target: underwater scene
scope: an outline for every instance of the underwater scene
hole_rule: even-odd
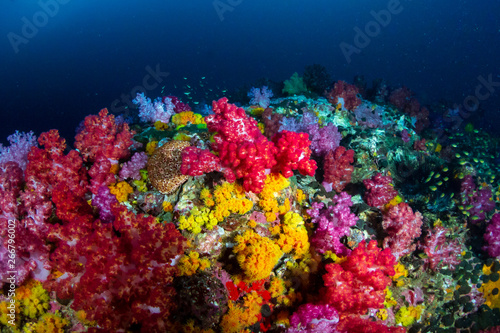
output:
[[[272,64],[252,67],[252,59],[243,69],[213,75],[226,64],[237,68],[230,54],[205,61],[165,62],[150,48],[139,59],[151,57],[135,69],[136,76],[108,72],[133,65],[118,60],[113,68],[104,60],[97,68],[104,73],[79,77],[79,70],[92,72],[96,43],[87,50],[72,51],[88,58],[88,64],[72,59],[42,80],[44,68],[17,78],[6,69],[0,146],[0,332],[176,332],[180,333],[500,332],[500,72],[488,71],[494,61],[487,56],[482,64],[487,67],[471,70],[467,62],[456,65],[464,70],[453,74],[448,85],[411,77],[415,69],[409,67],[400,79],[396,70],[386,73],[360,59],[359,69],[355,69],[357,57],[368,55],[380,34],[397,35],[394,29],[398,15],[409,15],[410,1],[374,1],[349,36],[334,45],[343,63],[306,55],[303,63],[290,60],[271,70]],[[84,5],[66,0],[41,0],[21,20],[13,17],[4,41],[13,55],[4,54],[1,61],[14,66],[12,59],[23,59],[27,67],[35,66],[35,53],[42,65],[48,58],[36,52],[38,40],[57,33],[50,27],[62,24],[64,10],[77,13]],[[205,2],[205,12],[193,15],[237,28],[253,12],[250,21],[267,21],[265,14],[257,14],[255,6],[296,16],[299,10],[362,10],[318,0],[311,8],[292,0],[288,5],[226,0]],[[485,33],[490,16],[472,29],[461,11],[444,14],[455,20],[457,14],[467,44],[473,33]],[[152,2],[156,12],[165,5],[188,17],[194,5]],[[137,25],[135,14],[148,30],[146,17],[154,21],[150,10],[142,8],[128,18]],[[467,89],[460,90],[453,75],[475,73]],[[85,19],[113,27],[105,9]],[[183,46],[193,29],[166,38]],[[13,14],[28,10],[18,0],[6,5]],[[110,41],[109,53],[121,49],[123,41]],[[96,82],[96,88],[79,97],[79,89]],[[304,34],[296,40],[306,43],[309,23],[305,18]],[[117,86],[116,91],[100,90],[99,85]],[[206,41],[219,47],[229,39]],[[398,59],[399,65],[411,67],[411,60]],[[262,37],[277,43],[278,33]],[[492,41],[500,36],[498,19]],[[181,46],[175,51],[194,56]],[[85,41],[88,32],[83,29],[78,32]],[[127,49],[135,58],[138,48]],[[299,50],[289,56],[305,57]],[[458,3],[471,10],[467,0]]]

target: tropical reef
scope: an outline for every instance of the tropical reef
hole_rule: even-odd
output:
[[[140,92],[134,100],[136,111],[130,118],[112,115],[105,109],[82,120],[71,148],[55,129],[39,134],[17,132],[8,137],[10,146],[0,146],[0,324],[2,332],[289,332],[500,332],[500,194],[499,139],[469,125],[462,129],[448,128],[406,87],[390,89],[380,80],[372,87],[331,80],[319,65],[308,67],[303,78],[296,73],[277,90],[266,86],[249,90],[245,104],[223,97],[195,110],[176,96],[161,96],[153,100]]]

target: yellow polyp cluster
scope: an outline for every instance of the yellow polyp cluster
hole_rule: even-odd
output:
[[[396,195],[392,200],[385,205],[385,209],[387,210],[391,207],[395,206],[404,201],[400,195]]]
[[[290,325],[289,320],[290,315],[288,311],[280,311],[277,315],[275,322],[279,325],[288,327]]]
[[[265,126],[264,124],[259,122],[258,125],[258,127],[261,133],[264,134],[265,134]]]
[[[69,321],[63,318],[56,314],[49,313],[45,313],[45,314],[41,316],[37,323],[33,326],[33,332],[40,333],[63,333],[66,326],[69,325]]]
[[[290,288],[288,292],[288,293],[278,297],[277,301],[278,303],[288,307],[291,306],[296,303],[299,303],[303,300],[302,295],[300,292],[296,292],[294,288]]]
[[[38,318],[42,315],[47,312],[50,307],[49,302],[50,300],[48,292],[43,288],[40,282],[31,279],[21,286],[16,289],[13,299],[16,303],[12,303],[9,301],[0,302],[0,323],[4,325],[12,327],[12,322],[13,318],[9,317],[8,314],[15,314],[14,326],[19,327],[22,321],[27,319],[31,321]],[[12,309],[14,313],[11,312]]]
[[[158,143],[158,141],[151,141],[147,143],[145,151],[146,151],[147,155],[152,155],[157,147]]]
[[[194,320],[191,319],[187,321],[188,322],[179,329],[181,329],[180,333],[214,333],[216,332],[212,329],[205,329],[195,326],[195,324]]]
[[[268,238],[263,237],[251,230],[247,230],[243,235],[239,235],[234,238],[238,244],[234,246],[233,251],[237,256],[237,260],[245,275],[248,282],[250,282],[262,279],[267,278],[283,254],[283,253],[278,245]]]
[[[399,263],[394,266],[395,273],[396,272],[394,276],[392,276],[392,279],[395,283],[396,281],[396,286],[400,287],[404,285],[404,280],[403,278],[408,276],[408,272],[404,265],[400,263]]]
[[[218,221],[215,216],[213,211],[206,207],[200,208],[196,206],[192,209],[191,209],[189,217],[184,216],[184,215],[179,218],[179,229],[183,230],[187,230],[195,234],[201,233],[202,227],[208,228],[206,229],[211,230],[217,225]]]
[[[389,308],[394,306],[397,305],[397,302],[393,297],[392,291],[388,288],[386,288],[385,291],[385,295],[384,306],[385,308]]]
[[[173,140],[181,141],[185,141],[190,142],[192,137],[184,133],[177,133],[173,138]]]
[[[404,306],[399,309],[395,316],[395,320],[396,324],[400,324],[406,327],[411,325],[415,323],[415,321],[419,320],[422,314],[423,308],[424,307],[420,305],[418,306]]]
[[[176,126],[177,129],[181,128],[185,126],[189,123],[196,125],[201,124],[206,124],[202,115],[201,114],[197,114],[191,111],[185,111],[176,114],[172,116],[172,121],[177,127]]]
[[[225,182],[221,185],[214,188],[213,199],[215,207],[213,208],[214,215],[219,222],[221,222],[232,213],[243,215],[250,211],[253,207],[253,202],[245,197],[245,192],[240,185]],[[206,202],[211,204],[209,196]],[[206,195],[205,192],[202,196]]]
[[[164,212],[171,212],[173,211],[173,207],[172,203],[168,201],[164,201],[162,204],[162,208]]]
[[[196,234],[201,232],[201,228],[205,227],[210,230],[217,225],[218,222],[221,222],[232,213],[243,215],[250,211],[253,206],[253,202],[245,197],[245,192],[241,186],[224,182],[221,186],[216,186],[212,194],[209,189],[205,188],[200,191],[200,199],[203,200],[206,207],[194,207],[191,211],[189,217],[181,216],[179,220],[179,226],[181,230],[188,230]]]
[[[282,232],[279,234],[279,238],[276,242],[280,247],[283,252],[288,253],[294,251],[295,255],[295,258],[300,258],[307,254],[309,250],[310,245],[307,231],[304,225],[304,222],[302,218],[299,214],[290,211],[285,214],[283,223],[281,227]]]
[[[80,310],[75,312],[75,316],[77,320],[87,326],[88,326],[92,327],[96,325],[96,322],[94,321],[89,321],[87,318],[87,314],[84,310]]]
[[[244,332],[245,328],[254,324],[258,321],[261,308],[263,301],[256,291],[252,291],[244,296],[242,307],[231,301],[229,303],[229,308],[227,313],[223,317],[221,323],[222,332],[231,333],[237,333]]]
[[[184,276],[182,275],[190,276],[196,273],[198,269],[202,271],[209,267],[210,267],[210,261],[207,259],[199,259],[199,253],[194,251],[190,251],[190,253],[182,257],[179,261],[178,265],[179,271],[179,275]]]
[[[251,110],[251,114],[257,116],[261,116],[262,114],[265,110],[264,108],[260,107],[252,107]]]
[[[214,202],[213,196],[208,188],[203,188],[200,193],[200,199],[204,201],[205,206],[209,207],[213,207],[215,204],[215,200]]]
[[[285,202],[281,207],[278,203],[278,197],[280,196],[280,192],[290,185],[290,181],[280,174],[276,173],[272,173],[267,175],[264,187],[259,196],[260,199],[259,204],[260,208],[264,211],[267,221],[271,222],[276,220],[276,213],[283,214],[290,210],[290,202],[285,200]]]
[[[377,312],[376,316],[381,320],[386,320],[388,317],[388,311],[385,309],[379,309]]]
[[[299,204],[302,204],[305,199],[306,199],[306,195],[304,193],[301,189],[298,189],[296,193],[296,199]]]
[[[116,197],[119,202],[123,202],[128,200],[128,195],[134,192],[133,188],[126,182],[122,181],[115,184],[109,185],[110,192]]]
[[[248,226],[252,228],[255,228],[257,226],[257,222],[254,220],[252,219],[248,221]]]
[[[278,277],[273,277],[270,282],[270,283],[268,290],[269,294],[270,292],[271,297],[276,298],[282,295],[286,292],[285,284],[284,280]]]
[[[492,309],[496,308],[500,308],[500,293],[497,292],[500,290],[500,278],[493,282],[490,278],[489,281],[485,283],[484,282],[478,290],[483,293],[483,297],[485,298],[485,304]],[[493,274],[491,270],[493,263],[488,266],[485,263],[482,270],[484,275],[488,275]],[[496,289],[496,295],[492,291]]]
[[[325,259],[332,259],[334,263],[338,263],[337,264],[344,262],[347,258],[347,256],[341,257],[337,256],[336,254],[331,251],[326,251],[324,254]]]
[[[158,130],[162,131],[168,129],[168,124],[162,122],[158,120],[154,124],[155,129]]]
[[[41,283],[35,280],[30,280],[30,281],[16,290],[16,298],[21,306],[23,315],[32,319],[36,318],[49,309],[49,296],[46,290],[42,287]]]
[[[117,174],[120,168],[119,164],[117,163],[115,163],[111,165],[110,169],[110,173]]]

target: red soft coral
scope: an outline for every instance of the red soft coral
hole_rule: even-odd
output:
[[[355,86],[339,80],[334,84],[334,88],[330,90],[327,94],[328,101],[336,107],[340,102],[344,108],[348,110],[352,111],[361,104],[361,100],[358,96],[360,90]]]
[[[384,215],[384,219],[382,225],[385,231],[388,235],[384,240],[384,248],[390,248],[393,255],[398,259],[403,256],[414,251],[417,245],[413,244],[414,239],[419,237],[421,233],[421,228],[423,221],[422,216],[418,211],[414,213],[410,206],[406,203],[399,203],[399,204],[391,207]]]
[[[315,171],[317,168],[316,162],[310,158],[311,152],[310,146],[311,142],[308,138],[308,133],[298,133],[285,130],[280,132],[273,137],[273,141],[277,149],[276,159],[277,163],[273,170],[275,172],[281,171],[282,175],[287,178],[293,176],[293,170],[298,169],[301,174],[305,175],[314,176]]]
[[[326,188],[330,188],[339,193],[342,192],[346,185],[350,183],[352,174],[354,170],[352,163],[354,163],[354,150],[346,150],[344,146],[339,146],[334,150],[330,150],[325,157],[324,166],[324,180],[323,184]]]
[[[388,176],[384,176],[380,173],[376,173],[371,179],[367,179],[363,180],[363,183],[367,189],[365,196],[365,200],[368,205],[381,209],[388,203],[398,195],[397,191],[394,188],[392,182],[393,182],[392,177]]]
[[[220,164],[220,160],[217,156],[213,154],[208,150],[203,150],[196,147],[190,146],[185,148],[182,152],[182,162],[180,170],[182,174],[187,175],[194,176],[198,176],[214,171],[219,171],[221,168]]]
[[[177,271],[177,267],[171,263],[184,252],[184,239],[173,224],[159,224],[153,216],[137,215],[116,203],[112,208],[115,218],[113,225],[96,222],[95,230],[92,235],[81,240],[78,246],[84,251],[85,261],[85,271],[75,291],[75,299],[72,307],[77,310],[85,310],[88,320],[97,322],[102,331],[122,329],[127,330],[133,323],[142,324],[142,332],[158,332],[165,331],[168,324],[165,320],[170,316],[175,304],[175,291],[172,285],[173,278]]]
[[[362,241],[343,262],[325,265],[327,273],[323,275],[324,284],[326,289],[323,295],[323,300],[327,303],[332,305],[340,312],[344,314],[365,314],[369,308],[383,308],[385,297],[384,289],[392,282],[390,276],[395,275],[394,266],[397,262],[389,249],[380,250],[377,246],[377,242],[373,240],[366,244],[366,241]]]
[[[86,117],[82,128],[75,137],[75,146],[80,152],[86,161],[95,161],[101,155],[113,161],[129,157],[130,153],[129,148],[133,143],[132,139],[134,132],[130,130],[127,123],[116,124],[114,115],[108,115],[108,109],[102,109],[98,115],[90,115]]]
[[[446,266],[453,271],[459,263],[460,265],[460,259],[462,250],[462,246],[458,240],[454,240],[447,236],[447,233],[451,233],[451,230],[441,226],[437,226],[431,231],[429,231],[421,247],[423,248],[427,256],[425,260],[427,264],[432,270],[436,271]]]

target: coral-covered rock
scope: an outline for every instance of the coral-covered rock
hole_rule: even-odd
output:
[[[450,237],[446,235],[452,231],[441,226],[436,226],[427,234],[423,243],[421,246],[428,257],[424,260],[430,269],[436,271],[445,267],[453,271],[460,262],[462,247],[459,241]]]
[[[500,213],[498,213],[493,215],[487,227],[484,235],[484,239],[487,243],[484,248],[488,253],[492,257],[500,257]]]

